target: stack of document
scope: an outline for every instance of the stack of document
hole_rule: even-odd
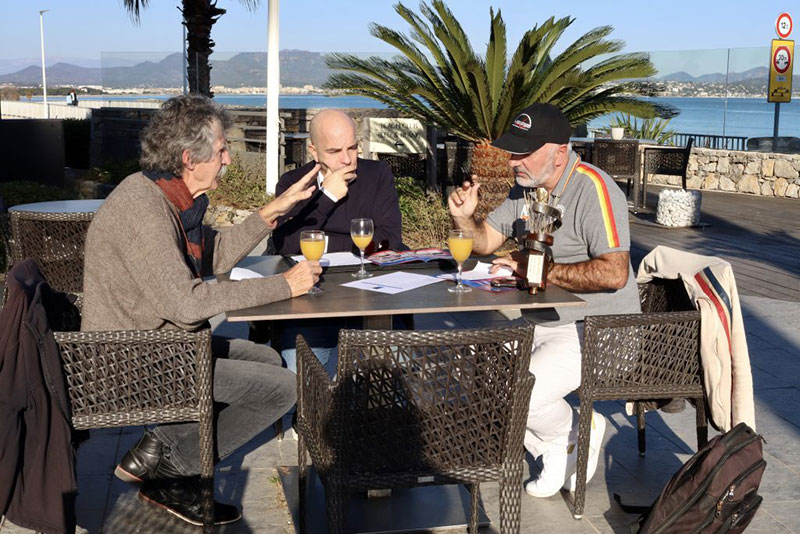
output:
[[[495,273],[493,274],[489,272],[493,265],[489,263],[478,262],[473,269],[462,273],[462,281],[485,280],[496,278],[513,276],[513,271],[508,267],[504,266]],[[436,276],[438,278],[448,280],[457,280],[457,273],[443,273]]]
[[[342,284],[342,286],[346,287],[369,290],[389,294],[394,294],[432,284],[442,281],[436,277],[399,271],[388,274]]]

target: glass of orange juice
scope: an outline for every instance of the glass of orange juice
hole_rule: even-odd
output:
[[[320,230],[309,230],[307,231],[302,231],[300,235],[300,248],[303,255],[308,261],[319,261],[323,255],[325,247],[325,233]],[[323,290],[315,285],[308,292],[309,295],[315,295],[321,293]]]
[[[470,292],[471,288],[463,285],[462,280],[462,271],[463,263],[470,255],[472,251],[473,241],[473,235],[471,231],[455,229],[449,232],[448,239],[448,246],[451,255],[457,263],[458,269],[456,286],[448,288],[448,291],[456,293],[463,293]]]
[[[353,277],[361,279],[373,276],[364,268],[364,256],[365,250],[372,240],[374,232],[374,224],[372,218],[357,218],[351,220],[351,226],[350,231],[353,242],[360,251],[361,264],[360,269],[356,272],[352,273]]]

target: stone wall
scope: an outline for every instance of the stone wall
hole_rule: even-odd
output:
[[[713,190],[775,197],[800,198],[800,155],[754,152],[719,150],[697,148],[692,150],[687,173],[687,185],[690,189]],[[648,178],[648,183],[674,185],[681,186],[680,176],[667,176],[655,175]]]

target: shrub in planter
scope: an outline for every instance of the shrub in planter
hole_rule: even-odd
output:
[[[409,177],[400,177],[395,180],[402,219],[402,232],[403,242],[412,249],[430,247],[446,247],[447,235],[452,225],[449,213],[439,194],[428,191],[413,178]]]

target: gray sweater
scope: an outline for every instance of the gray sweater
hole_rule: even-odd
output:
[[[196,329],[212,316],[228,311],[270,303],[292,297],[289,286],[282,276],[214,283],[195,278],[185,260],[183,238],[177,211],[155,183],[137,172],[121,182],[103,204],[93,219],[87,234],[84,277],[84,294],[82,330],[139,330],[169,328]],[[255,212],[241,224],[221,230],[205,229],[204,276],[227,272],[272,231]]]

